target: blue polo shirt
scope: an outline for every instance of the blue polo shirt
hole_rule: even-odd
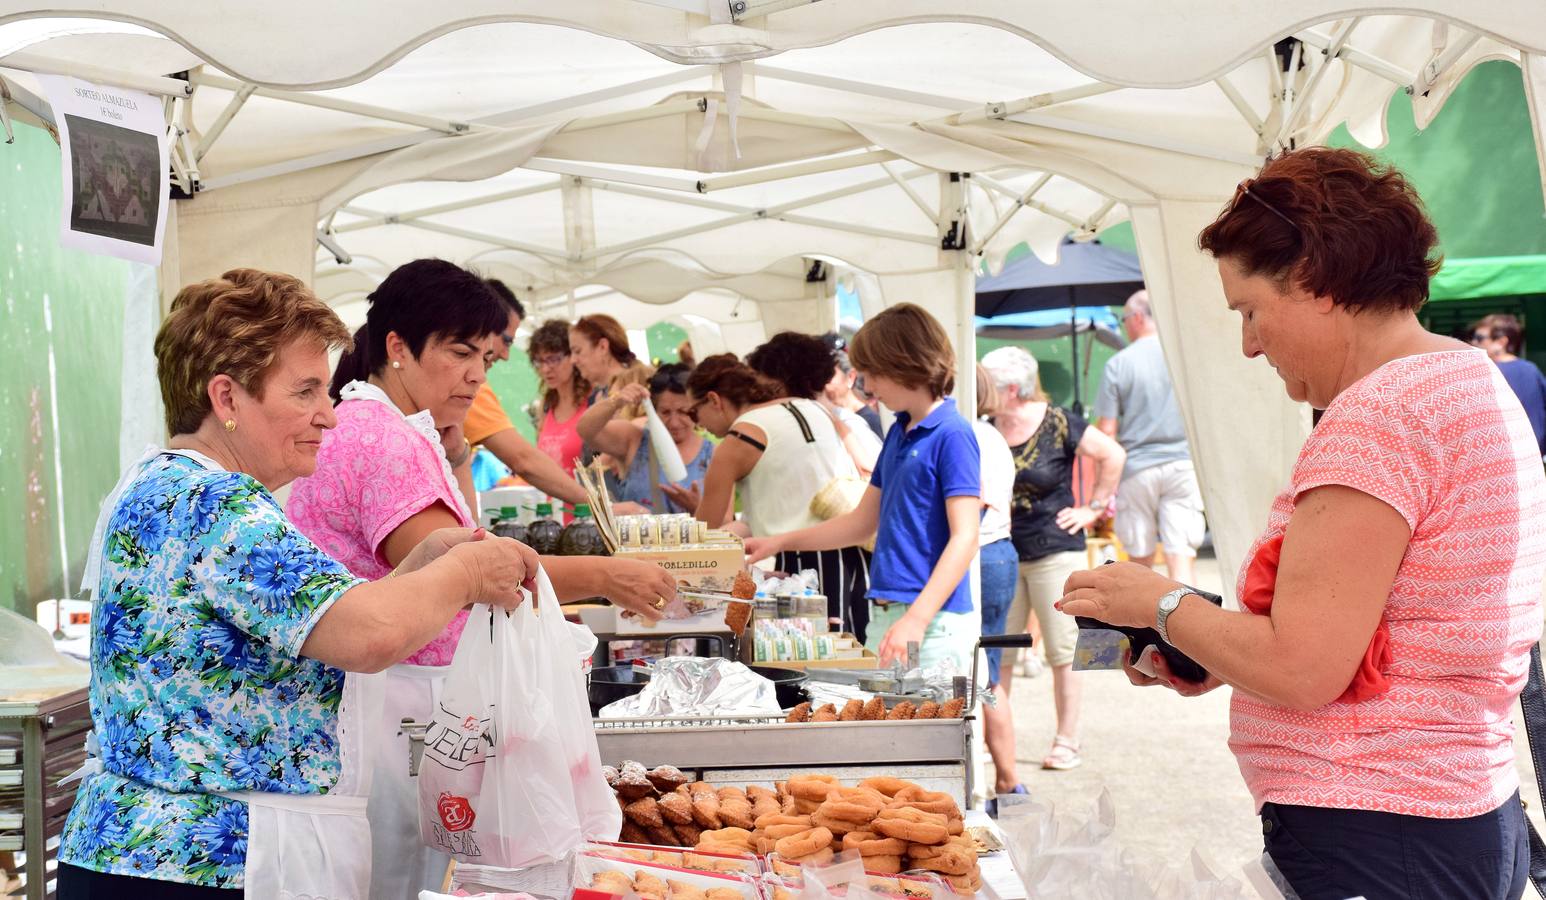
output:
[[[980,449],[970,424],[960,416],[952,399],[946,399],[915,427],[908,431],[909,417],[900,414],[887,434],[870,482],[881,492],[880,516],[874,555],[869,570],[868,598],[911,604],[926,585],[951,536],[944,502],[950,497],[981,495]],[[963,577],[942,609],[955,614],[973,610],[969,577]]]

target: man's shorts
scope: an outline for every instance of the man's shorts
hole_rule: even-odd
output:
[[[1178,460],[1147,468],[1122,480],[1116,497],[1115,532],[1129,556],[1145,557],[1154,555],[1157,540],[1167,556],[1194,557],[1203,539],[1205,528],[1202,498],[1191,460]]]

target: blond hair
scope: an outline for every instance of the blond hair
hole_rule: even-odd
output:
[[[252,269],[234,269],[217,278],[185,286],[176,296],[156,338],[154,348],[168,431],[172,435],[194,433],[213,409],[207,392],[210,380],[220,374],[226,374],[244,389],[261,400],[266,378],[283,348],[296,341],[307,339],[334,349],[351,346],[350,334],[336,313],[295,277]]]

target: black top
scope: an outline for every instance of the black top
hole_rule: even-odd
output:
[[[1035,434],[1024,444],[1011,448],[1016,467],[1011,517],[1011,536],[1020,559],[1029,562],[1058,552],[1083,551],[1086,546],[1085,533],[1070,534],[1057,526],[1056,517],[1061,510],[1074,505],[1072,474],[1077,447],[1088,425],[1084,418],[1062,407],[1050,406]]]
[[[884,432],[880,416],[876,410],[866,405],[861,407],[856,414],[863,420],[878,437],[884,440]]]

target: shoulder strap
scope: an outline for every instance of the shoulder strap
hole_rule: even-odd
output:
[[[1546,769],[1542,756],[1546,751],[1546,682],[1543,678],[1540,643],[1536,643],[1531,652],[1527,682],[1520,696],[1520,700],[1528,745],[1538,786]],[[1530,856],[1528,873],[1531,881],[1542,896],[1546,896],[1546,843],[1526,816],[1529,835]]]
[[[805,442],[810,444],[815,442],[815,436],[808,422],[804,416],[792,401],[785,401],[782,405],[796,420],[800,429]]]
[[[742,431],[736,429],[732,429],[727,432],[727,436],[734,437],[757,449],[759,452],[766,452],[767,448],[766,444],[751,437]]]

